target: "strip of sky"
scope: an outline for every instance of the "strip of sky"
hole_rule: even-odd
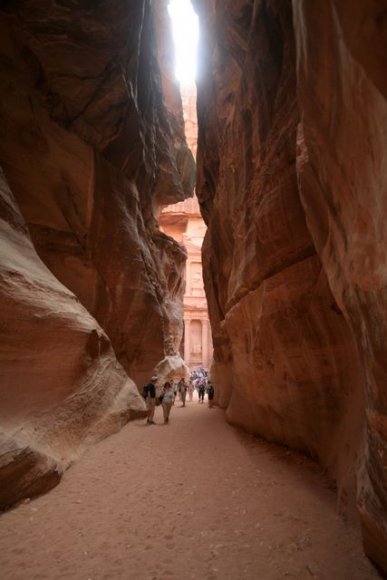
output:
[[[192,85],[195,81],[197,65],[197,50],[199,30],[198,18],[192,7],[190,0],[170,0],[168,6],[168,11],[172,21],[172,29],[175,46],[175,60],[176,64],[175,69],[177,79],[181,85]]]

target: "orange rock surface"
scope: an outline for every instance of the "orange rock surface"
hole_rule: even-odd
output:
[[[322,5],[306,1],[293,3],[277,0],[255,3],[244,0],[223,3],[194,1],[201,18],[201,68],[198,89],[198,114],[199,128],[197,193],[208,229],[203,248],[205,284],[213,330],[215,364],[213,371],[219,404],[227,408],[228,420],[266,438],[312,453],[337,480],[339,507],[345,511],[354,502],[356,476],[358,480],[358,504],[362,517],[366,551],[382,568],[387,569],[386,468],[385,392],[386,370],[386,227],[386,146],[385,53],[384,2],[327,2]]]
[[[0,162],[13,195],[12,203],[23,227],[23,236],[5,224],[2,240],[2,261],[8,289],[16,292],[8,296],[6,286],[1,307],[4,353],[0,360],[1,430],[19,446],[29,445],[66,466],[85,444],[118,428],[134,412],[145,410],[132,379],[141,386],[159,360],[176,354],[182,338],[183,271],[186,255],[177,243],[158,229],[156,217],[160,205],[181,200],[193,194],[194,160],[186,145],[180,97],[168,74],[169,34],[163,32],[166,20],[164,1],[151,6],[146,2],[102,2],[92,8],[84,4],[48,3],[36,0],[16,6],[9,2],[0,7]]]
[[[130,418],[144,413],[145,405],[134,384],[117,361],[108,337],[74,295],[56,279],[39,258],[31,241],[23,219],[1,171],[0,176],[0,292],[2,309],[1,324],[2,347],[0,357],[1,376],[0,393],[0,479],[1,483],[0,508],[5,507],[17,500],[43,491],[57,483],[64,468],[79,455],[86,441],[90,442],[116,430]]]
[[[302,116],[300,131],[302,138],[302,153],[299,158],[298,169],[301,197],[308,225],[335,298],[356,341],[361,383],[365,399],[365,422],[358,468],[358,507],[360,512],[366,553],[387,572],[387,354],[387,230],[385,221],[387,213],[387,113],[386,2],[352,2],[331,0],[318,9],[305,1],[295,4],[295,24],[298,64],[298,93]]]

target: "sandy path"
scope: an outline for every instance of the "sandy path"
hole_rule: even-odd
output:
[[[104,579],[175,580],[197,579],[220,580],[267,580],[290,579],[365,580],[380,578],[362,554],[358,534],[335,514],[335,497],[316,467],[298,456],[268,445],[240,433],[225,423],[222,411],[193,402],[185,408],[173,407],[170,425],[145,426],[143,421],[130,424],[121,431],[93,448],[67,472],[60,486],[48,494],[2,515],[0,519],[0,580]],[[161,409],[157,408],[156,419],[161,422]]]

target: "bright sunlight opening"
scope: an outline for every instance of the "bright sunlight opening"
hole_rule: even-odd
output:
[[[190,0],[169,0],[168,10],[172,21],[172,28],[175,47],[176,76],[181,85],[192,85],[195,81],[196,73],[197,49],[199,29],[198,18],[192,7]]]

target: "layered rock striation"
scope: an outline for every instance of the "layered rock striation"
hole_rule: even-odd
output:
[[[74,294],[60,283],[38,257],[21,214],[1,171],[0,176],[0,290],[2,310],[1,325],[2,345],[0,359],[1,370],[0,447],[0,507],[6,507],[19,499],[45,490],[57,483],[64,468],[78,456],[87,441],[91,442],[119,428],[129,419],[144,413],[144,404],[135,385],[118,362],[107,335],[82,305]]]
[[[86,3],[48,3],[38,0],[14,3],[6,1],[0,8],[0,159],[4,196],[12,201],[5,203],[1,269],[4,274],[1,341],[4,346],[0,363],[1,428],[4,432],[4,469],[8,463],[7,449],[28,449],[57,461],[57,474],[78,454],[84,444],[111,432],[134,414],[145,411],[133,381],[141,383],[162,358],[176,354],[182,338],[183,271],[186,257],[183,248],[159,230],[155,217],[160,206],[192,195],[194,180],[194,161],[185,141],[182,111],[177,87],[171,82],[168,37],[164,32],[166,3],[103,1],[92,6]],[[3,505],[13,502],[8,495]],[[45,464],[40,455],[35,461]]]
[[[355,477],[367,553],[384,569],[387,541],[385,461],[386,454],[385,337],[386,330],[385,229],[383,219],[386,214],[386,104],[382,71],[386,68],[383,40],[385,36],[383,2],[357,3],[329,1],[323,4],[280,0],[221,2],[194,0],[201,20],[201,69],[198,87],[198,114],[199,128],[197,193],[208,229],[203,248],[204,278],[213,333],[215,363],[212,371],[219,404],[227,409],[228,420],[260,435],[316,456],[337,481],[340,510],[346,510],[354,495]]]
[[[364,410],[365,423],[358,469],[358,507],[360,511],[365,548],[368,555],[387,572],[387,253],[387,230],[385,222],[387,211],[387,61],[385,49],[387,45],[387,3],[382,1],[370,3],[332,0],[321,7],[306,2],[294,3],[294,25],[297,47],[298,98],[302,116],[300,127],[303,149],[298,162],[298,173],[301,197],[308,225],[335,298],[356,340],[362,387],[365,399]]]

